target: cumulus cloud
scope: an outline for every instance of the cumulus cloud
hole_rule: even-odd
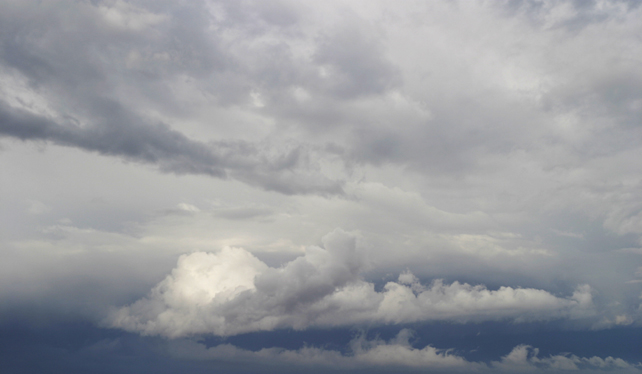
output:
[[[497,361],[486,363],[466,360],[462,355],[447,349],[438,349],[429,345],[422,348],[413,347],[411,340],[414,334],[412,330],[404,329],[387,342],[379,338],[368,339],[362,334],[350,341],[349,348],[346,353],[310,346],[306,346],[297,350],[289,350],[281,348],[265,348],[258,351],[249,351],[230,344],[224,344],[208,348],[204,345],[190,340],[180,340],[170,343],[170,353],[178,358],[198,360],[239,361],[272,365],[293,365],[301,367],[328,367],[345,369],[374,368],[384,371],[398,369],[422,369],[461,372],[505,372],[509,373],[522,372],[566,372],[570,371],[590,372],[597,371],[639,373],[641,364],[633,364],[619,358],[609,357],[603,358],[595,356],[589,358],[568,354],[551,355],[547,357],[540,357],[538,349],[527,345],[516,346],[511,352]]]
[[[397,282],[388,282],[381,291],[376,291],[374,284],[363,280],[359,274],[368,266],[357,237],[341,230],[336,230],[323,238],[323,247],[308,247],[305,254],[278,268],[271,268],[250,253],[240,248],[226,248],[217,253],[198,252],[181,256],[175,269],[144,298],[130,305],[114,311],[106,322],[111,326],[148,335],[159,335],[177,337],[199,334],[233,335],[253,331],[267,331],[283,328],[305,329],[313,326],[322,327],[369,323],[392,324],[437,320],[461,322],[509,319],[518,322],[592,316],[593,310],[591,290],[588,285],[580,286],[569,298],[560,298],[540,289],[503,287],[492,291],[481,285],[472,285],[456,282],[446,285],[440,279],[425,287],[411,272],[402,273]]]
[[[431,346],[427,346],[421,349],[414,348],[409,342],[413,335],[412,330],[402,329],[396,337],[388,341],[380,339],[369,339],[361,335],[352,340],[349,345],[348,353],[341,352],[314,347],[306,347],[296,350],[288,350],[280,348],[265,348],[255,352],[242,349],[229,344],[223,344],[215,347],[207,348],[203,345],[190,340],[181,340],[171,343],[170,352],[177,357],[183,358],[205,360],[239,361],[268,363],[273,365],[286,364],[292,365],[343,368],[377,367],[381,368],[390,367],[435,368],[454,370],[478,370],[484,368],[483,364],[469,362],[448,350],[437,349]]]
[[[552,355],[548,357],[539,358],[539,349],[526,345],[519,345],[512,350],[509,354],[503,357],[500,361],[492,362],[490,366],[508,372],[529,372],[542,370],[553,371],[608,371],[640,372],[641,365],[638,363],[637,365],[629,363],[619,358],[608,357],[602,358],[595,356],[589,358],[581,357],[571,354]]]

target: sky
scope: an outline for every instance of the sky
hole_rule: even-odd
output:
[[[206,0],[0,0],[0,372],[5,373],[417,373],[600,373],[642,373],[642,25],[642,2],[614,0],[384,1]]]

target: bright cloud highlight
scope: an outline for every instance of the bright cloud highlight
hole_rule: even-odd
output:
[[[580,286],[570,297],[562,298],[540,289],[503,287],[491,291],[484,286],[455,282],[449,285],[438,279],[426,287],[410,272],[401,273],[397,282],[388,282],[381,291],[376,291],[373,283],[364,281],[360,275],[367,265],[364,254],[356,236],[338,229],[323,237],[323,247],[309,246],[305,254],[278,268],[271,268],[247,251],[240,248],[226,248],[216,254],[199,252],[181,256],[175,269],[144,298],[111,314],[108,323],[112,326],[149,335],[161,335],[173,338],[197,334],[232,335],[256,331],[268,331],[283,328],[305,329],[311,327],[323,327],[370,323],[391,324],[439,320],[461,322],[509,319],[517,322],[591,316],[593,306],[590,286]]]

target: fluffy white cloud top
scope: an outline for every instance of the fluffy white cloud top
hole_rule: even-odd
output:
[[[377,291],[374,284],[363,280],[360,274],[367,264],[357,236],[338,229],[323,237],[323,247],[309,246],[305,254],[277,268],[271,268],[244,249],[228,247],[217,253],[198,252],[181,256],[175,269],[144,298],[130,305],[114,311],[107,320],[108,325],[149,335],[161,335],[173,338],[197,334],[231,335],[256,331],[267,331],[283,328],[305,329],[309,327],[341,326],[367,323],[392,324],[441,320],[461,322],[508,319],[516,322],[585,317],[594,314],[591,290],[588,285],[579,286],[571,296],[562,298],[540,289],[503,287],[491,291],[484,286],[455,282],[449,285],[438,279],[426,287],[410,272],[401,273],[397,282],[387,282],[381,291]]]

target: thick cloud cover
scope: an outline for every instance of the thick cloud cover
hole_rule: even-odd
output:
[[[451,372],[504,372],[508,373],[545,371],[550,372],[611,372],[638,373],[642,371],[642,366],[615,357],[579,357],[570,353],[540,357],[538,349],[525,345],[516,346],[513,350],[499,360],[488,363],[472,362],[448,350],[442,350],[429,346],[419,349],[412,346],[413,331],[403,328],[396,337],[387,341],[380,339],[369,340],[363,336],[359,336],[351,341],[349,353],[345,354],[335,351],[313,347],[305,347],[298,350],[291,350],[268,348],[256,352],[240,349],[232,345],[225,344],[209,348],[192,341],[178,341],[171,346],[171,353],[177,357],[206,360],[257,362],[270,362],[274,365],[295,365],[301,368],[357,368],[405,370],[411,369],[432,370]]]
[[[364,327],[401,329],[408,326],[460,326],[471,331],[482,323],[496,323],[510,331],[539,323],[545,333],[613,331],[624,335],[642,327],[642,181],[638,159],[642,159],[642,22],[642,5],[624,0],[389,1],[67,0],[0,0],[0,324],[18,320],[29,326],[79,319],[100,326],[165,337],[221,335],[233,340],[248,332],[271,334]],[[594,352],[545,361],[561,352],[581,352],[591,337],[553,352],[544,343],[510,340],[515,351],[503,360],[496,351],[483,359],[497,370],[518,355],[528,368],[590,367],[581,356],[622,357],[632,362],[642,357]],[[622,351],[639,340],[612,343]],[[542,348],[541,358],[525,345]]]

